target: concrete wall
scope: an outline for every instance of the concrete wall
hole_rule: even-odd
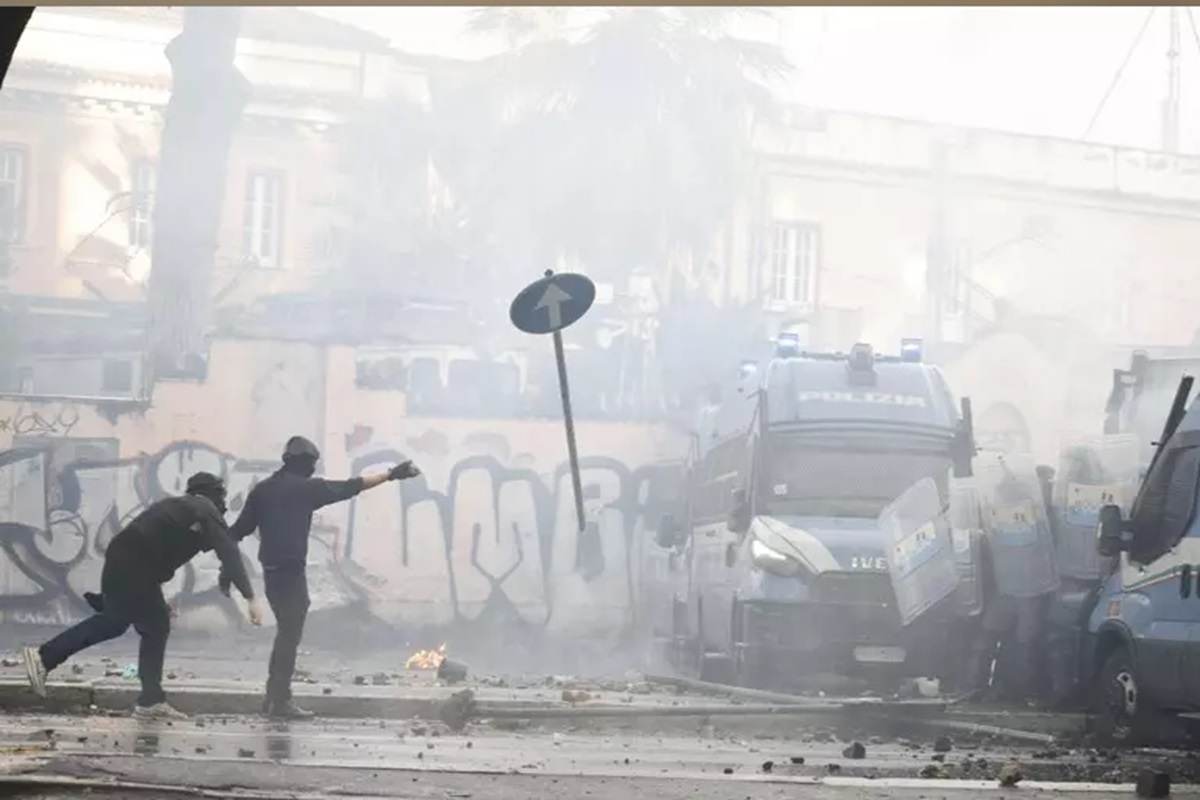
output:
[[[562,424],[555,420],[420,419],[406,416],[403,394],[354,389],[353,350],[292,343],[215,341],[206,382],[159,384],[149,407],[26,398],[0,399],[0,617],[9,621],[64,622],[84,613],[78,597],[97,586],[103,551],[117,530],[153,499],[180,492],[188,475],[203,468],[226,476],[230,489],[231,522],[251,485],[275,469],[283,443],[291,433],[305,433],[323,446],[322,472],[332,477],[363,474],[411,457],[425,470],[423,480],[389,485],[318,513],[310,557],[315,609],[362,602],[379,617],[399,626],[452,625],[497,615],[566,636],[616,634],[632,620],[640,555],[649,521],[656,519],[653,462],[683,454],[683,439],[657,426],[586,422],[577,429],[590,527],[582,537],[576,529]],[[212,628],[238,619],[232,605],[215,593],[216,560],[208,554],[179,572],[169,588],[184,610],[182,624]]]

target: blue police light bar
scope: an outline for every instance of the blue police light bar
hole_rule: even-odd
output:
[[[776,342],[776,355],[780,357],[789,357],[798,356],[800,352],[800,341],[799,334],[794,332],[785,332],[778,335]]]
[[[905,362],[914,362],[918,363],[922,361],[922,340],[914,338],[901,339],[901,351],[900,349],[901,360]]]

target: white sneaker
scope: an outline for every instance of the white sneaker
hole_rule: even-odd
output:
[[[135,706],[133,713],[134,718],[145,720],[159,720],[176,721],[189,719],[186,714],[177,710],[164,701],[147,707],[139,705]]]
[[[42,698],[47,698],[46,679],[48,673],[38,649],[33,647],[24,647],[22,652],[28,679],[31,687],[35,694]]]

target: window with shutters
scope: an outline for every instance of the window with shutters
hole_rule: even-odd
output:
[[[155,189],[156,171],[154,164],[145,160],[134,163],[131,179],[131,206],[129,226],[129,244],[132,249],[149,251],[152,241],[151,223],[153,199]]]
[[[820,228],[812,223],[776,221],[769,227],[766,251],[765,285],[767,297],[773,304],[793,306],[798,305],[808,305],[814,302],[820,250]]]
[[[249,174],[246,184],[243,236],[243,251],[247,259],[261,266],[272,267],[280,265],[283,185],[282,175],[276,172],[254,171]]]
[[[12,145],[1,145],[0,150],[0,241],[11,244],[21,242],[24,236],[24,211],[27,175],[26,151],[23,147]]]

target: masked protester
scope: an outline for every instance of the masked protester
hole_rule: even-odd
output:
[[[306,572],[308,546],[313,512],[325,506],[352,498],[361,492],[392,480],[402,480],[418,476],[421,472],[409,461],[394,467],[387,473],[341,481],[332,481],[313,477],[320,454],[315,444],[301,436],[294,436],[286,443],[282,468],[254,487],[248,495],[241,514],[230,530],[231,537],[239,542],[257,529],[260,536],[259,558],[263,571],[266,597],[278,624],[269,666],[263,713],[274,718],[303,719],[313,714],[297,706],[292,698],[291,684],[309,603]],[[228,591],[228,577],[221,578],[222,591]]]
[[[171,615],[160,586],[172,578],[176,570],[201,552],[215,551],[222,565],[222,573],[228,576],[248,602],[251,623],[261,625],[261,612],[236,544],[230,539],[224,519],[226,491],[223,482],[212,474],[200,472],[189,478],[185,495],[154,502],[114,537],[105,554],[99,595],[89,593],[86,600],[98,612],[38,648],[25,647],[23,654],[29,682],[37,695],[46,697],[46,675],[75,654],[94,645],[120,636],[132,625],[141,637],[137,667],[142,687],[133,716],[145,719],[180,719],[186,716],[168,704],[162,687],[162,673]]]

